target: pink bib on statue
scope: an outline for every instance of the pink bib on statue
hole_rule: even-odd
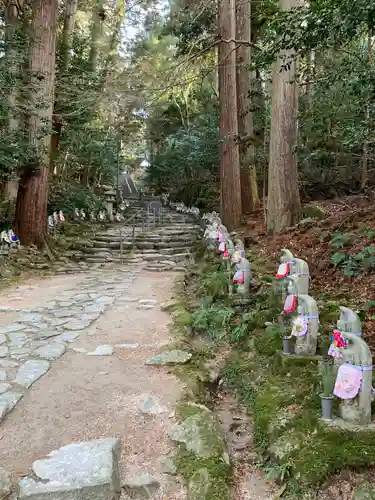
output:
[[[218,249],[220,253],[224,253],[226,249],[226,247],[225,242],[221,242],[219,245],[219,248]]]
[[[284,304],[284,309],[283,309],[285,313],[289,313],[293,312],[296,308],[297,304],[297,296],[295,295],[287,295]]]
[[[287,263],[281,263],[279,266],[276,276],[277,279],[280,279],[284,278],[288,276],[290,272],[290,265]]]
[[[244,271],[239,270],[238,269],[234,275],[233,279],[233,283],[242,284],[244,284]]]
[[[220,243],[224,243],[225,241],[224,234],[222,232],[218,232],[218,240]]]
[[[349,364],[342,364],[339,368],[334,389],[334,395],[344,400],[351,399],[355,398],[360,390],[362,378],[362,371]]]
[[[226,249],[223,254],[223,260],[229,260],[230,256],[230,253],[228,249]]]

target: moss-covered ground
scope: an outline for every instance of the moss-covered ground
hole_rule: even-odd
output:
[[[320,368],[321,354],[327,351],[331,332],[339,313],[339,299],[325,295],[317,297],[321,326],[317,355],[312,357],[285,356],[281,354],[281,331],[277,324],[277,314],[282,309],[281,297],[265,264],[256,260],[253,255],[257,278],[261,285],[245,309],[232,306],[225,292],[225,273],[218,262],[199,264],[185,282],[184,300],[180,305],[175,321],[184,338],[190,341],[198,335],[206,339],[210,347],[195,354],[195,362],[182,370],[197,370],[187,378],[193,377],[199,386],[204,378],[204,360],[212,356],[226,343],[230,348],[222,376],[225,386],[234,391],[253,418],[255,444],[263,456],[268,470],[275,470],[288,485],[285,495],[295,498],[316,490],[329,476],[342,469],[358,470],[375,465],[375,432],[368,430],[359,432],[329,428],[320,419],[320,399],[321,385]],[[179,459],[180,467],[189,476],[196,470],[206,465],[180,450]],[[227,481],[230,470],[220,464],[211,464],[221,481]],[[197,401],[207,403],[207,398],[202,391],[203,383],[195,396]],[[212,495],[208,500],[225,497]]]

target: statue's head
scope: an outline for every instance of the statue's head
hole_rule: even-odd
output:
[[[235,250],[232,255],[231,261],[235,264],[239,263],[241,261],[242,257],[241,253],[239,251]]]

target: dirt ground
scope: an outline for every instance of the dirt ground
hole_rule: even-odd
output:
[[[124,479],[142,473],[150,474],[160,481],[161,489],[155,499],[181,500],[186,496],[177,479],[163,474],[161,468],[162,457],[171,453],[173,445],[167,436],[173,425],[173,408],[182,390],[182,385],[167,369],[144,365],[146,360],[162,350],[170,341],[168,329],[169,316],[156,305],[153,309],[137,309],[137,302],[118,303],[107,310],[96,322],[96,334],[92,336],[85,334],[79,336],[60,359],[52,363],[52,367],[46,375],[37,381],[0,426],[0,465],[10,472],[15,483],[23,476],[28,474],[33,461],[68,443],[107,437],[118,437],[122,440],[121,474]],[[56,298],[57,294],[83,279],[82,275],[77,277],[59,277],[31,281],[19,288],[0,295],[0,306],[27,307],[39,306]],[[159,302],[170,298],[176,274],[141,272],[126,295],[139,299],[155,299]],[[169,411],[157,416],[144,415],[138,407],[145,395],[155,395]],[[116,348],[113,356],[88,356],[72,348],[83,348],[91,352],[100,344],[138,344],[138,348]]]

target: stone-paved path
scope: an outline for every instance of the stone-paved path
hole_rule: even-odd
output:
[[[172,446],[168,434],[173,425],[173,408],[182,390],[180,382],[165,368],[145,365],[145,361],[162,350],[170,341],[168,329],[169,315],[160,310],[159,303],[170,298],[176,274],[168,273],[157,274],[126,267],[92,270],[77,276],[65,276],[31,281],[0,296],[0,466],[9,471],[15,484],[23,476],[28,474],[33,461],[68,443],[107,437],[120,437],[122,442],[121,472],[124,482],[130,482],[143,474],[150,474],[161,484],[155,499],[181,500],[185,498],[183,489],[176,478],[165,474],[164,458],[171,452]],[[128,498],[124,492],[122,499]]]

